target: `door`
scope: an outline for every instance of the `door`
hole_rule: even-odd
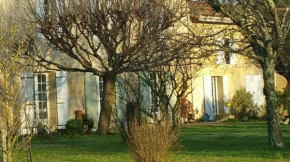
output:
[[[219,76],[204,76],[204,83],[205,105],[205,120],[214,120],[215,115],[226,112],[224,110],[224,102],[225,92],[226,92],[223,85],[226,83],[223,81],[223,77]]]
[[[213,98],[212,96],[213,102],[212,100],[213,106],[213,114],[216,115],[216,114],[220,114],[224,113],[224,98],[223,81],[223,77],[219,76],[213,76],[211,77],[212,81],[212,92]]]
[[[65,127],[66,122],[69,120],[68,99],[68,95],[67,80],[67,72],[65,71],[57,71],[56,74],[56,80],[57,98],[57,104],[58,122],[58,129],[64,129]]]

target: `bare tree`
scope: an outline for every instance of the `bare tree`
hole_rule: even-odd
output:
[[[218,12],[230,18],[234,24],[238,26],[239,30],[244,36],[254,53],[248,56],[257,60],[263,69],[264,87],[264,93],[266,97],[268,132],[268,138],[270,146],[277,147],[282,147],[284,146],[282,134],[280,127],[278,110],[277,107],[277,99],[275,91],[275,79],[274,81],[275,66],[279,57],[283,52],[286,43],[286,39],[288,36],[290,25],[290,19],[289,4],[283,4],[284,0],[280,0],[279,3],[274,0],[208,0],[209,4]]]
[[[178,57],[178,51],[187,43],[181,44],[177,44],[172,40],[170,48],[164,45],[166,40],[170,39],[174,40],[173,36],[177,33],[178,29],[172,26],[187,15],[186,2],[181,0],[161,0],[151,1],[129,0],[124,1],[116,0],[89,0],[84,3],[83,0],[57,1],[53,0],[37,0],[36,6],[34,1],[24,2],[23,6],[30,12],[27,15],[29,22],[35,23],[39,37],[43,38],[47,41],[48,46],[58,51],[54,58],[65,56],[67,60],[72,60],[75,66],[69,65],[62,62],[58,62],[44,55],[33,55],[38,64],[49,69],[72,71],[91,72],[104,78],[104,84],[103,99],[101,105],[101,110],[98,130],[100,134],[106,134],[108,133],[112,111],[115,107],[115,89],[116,77],[123,72],[133,71],[137,71],[146,67],[152,67],[161,65]]]
[[[162,161],[168,149],[173,147],[175,142],[178,137],[179,132],[178,128],[181,98],[186,96],[191,93],[193,89],[191,80],[198,76],[202,63],[202,59],[191,60],[192,53],[183,51],[184,58],[177,59],[165,65],[157,67],[153,67],[136,72],[127,73],[122,75],[122,80],[117,83],[124,89],[118,92],[120,93],[119,98],[127,103],[126,112],[122,112],[126,118],[117,118],[117,125],[122,134],[128,142],[130,150],[133,154],[136,161]],[[164,135],[169,137],[164,139]]]
[[[151,96],[151,103],[150,107],[141,107],[142,112],[147,112],[147,115],[159,122],[166,121],[171,121],[174,127],[178,126],[179,124],[181,100],[182,98],[186,98],[193,91],[194,87],[192,87],[192,80],[198,76],[200,71],[203,59],[194,60],[187,58],[189,59],[179,59],[172,62],[167,65],[156,68],[152,68],[147,71],[140,73],[139,71],[140,84],[145,84],[140,86],[146,87],[150,90]],[[148,96],[142,95],[141,94],[141,101]]]
[[[0,98],[0,102],[1,112],[0,117],[2,142],[1,143],[1,150],[3,154],[2,159],[3,161],[10,162],[14,161],[21,150],[26,147],[30,140],[30,136],[19,138],[22,134],[22,127],[25,127],[29,119],[26,115],[26,104],[21,101],[26,99],[22,96],[24,87],[21,80],[22,72],[26,70],[26,67],[31,60],[29,59],[23,60],[22,56],[29,48],[25,42],[29,39],[21,34],[21,38],[19,34],[19,29],[17,25],[10,26],[3,21],[1,21],[0,32]]]
[[[192,80],[197,77],[198,77],[202,67],[203,59],[196,57],[196,59],[192,59],[192,52],[187,52],[191,54],[188,57],[186,53],[184,53],[184,59],[179,58],[165,65],[153,68],[153,67],[139,71],[135,73],[129,73],[123,76],[121,83],[117,82],[123,87],[122,94],[119,95],[121,100],[125,101],[125,103],[130,103],[126,109],[127,113],[123,112],[126,117],[129,128],[130,123],[130,119],[137,116],[137,119],[140,124],[146,120],[152,121],[155,123],[164,123],[162,122],[171,123],[175,127],[179,125],[179,119],[181,99],[187,97],[193,91],[194,87],[192,87]],[[121,124],[125,124],[122,121]]]

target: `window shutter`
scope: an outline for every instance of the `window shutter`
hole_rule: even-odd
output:
[[[231,53],[230,58],[230,64],[235,65],[237,64],[237,54],[235,53]],[[230,46],[230,48],[234,51],[236,51],[238,48],[237,44],[232,40],[234,39],[231,39]]]
[[[262,79],[261,75],[250,75],[246,76],[246,91],[252,93],[253,95],[254,100],[257,105],[260,106],[263,104],[264,100],[264,98],[262,86]]]
[[[22,101],[26,101],[28,105],[29,104],[33,104],[34,103],[33,86],[33,73],[29,72],[25,73],[22,73],[21,75],[21,79],[22,85],[21,83],[22,92],[22,96],[21,94],[22,100]]]
[[[87,72],[86,74],[85,72],[85,105],[88,116],[92,118],[94,122],[94,128],[98,128],[98,124],[100,111],[101,106],[100,108],[101,103],[100,103],[99,84],[99,77],[95,75],[92,73]]]
[[[55,80],[56,80],[57,99],[57,104],[58,128],[60,129],[64,129],[65,127],[66,122],[69,120],[69,116],[68,99],[68,94],[67,77],[67,72],[65,71],[57,71]]]
[[[205,103],[204,108],[205,108],[204,113],[208,115],[210,120],[214,119],[213,118],[213,114],[214,114],[213,110],[212,97],[213,94],[212,89],[212,83],[211,76],[204,76],[204,105]]]
[[[223,51],[218,51],[217,54],[217,59],[216,64],[223,64],[225,61],[225,52]]]
[[[216,64],[223,64],[225,61],[225,50],[224,52],[221,48],[224,44],[224,39],[220,38],[218,38],[216,42],[217,45],[216,50],[217,50],[216,55],[217,57]]]
[[[117,121],[121,121],[125,119],[126,108],[126,104],[128,100],[126,99],[128,99],[126,93],[124,77],[124,74],[122,74],[118,77],[117,77],[116,94],[116,100],[117,112],[116,116],[117,114]]]
[[[151,109],[151,104],[152,106],[151,99],[151,89],[147,82],[150,78],[149,74],[144,73],[139,75],[140,97],[140,102],[142,107],[148,111],[152,110]]]
[[[23,105],[23,109],[21,112],[21,117],[22,127],[21,125],[22,130],[22,134],[27,134],[29,133],[31,129],[29,129],[33,126],[34,112],[34,107],[35,109],[34,101],[33,82],[33,73],[29,72],[25,72],[21,73],[21,90],[22,88],[21,97],[21,101]]]

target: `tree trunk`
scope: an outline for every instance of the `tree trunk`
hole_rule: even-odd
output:
[[[2,153],[2,160],[3,162],[7,162],[7,158],[6,151],[7,150],[6,145],[6,139],[7,141],[6,136],[6,131],[3,129],[1,129],[1,143],[0,147],[1,145],[1,150],[3,150]]]
[[[267,118],[268,134],[268,138],[270,146],[275,147],[284,147],[282,133],[280,128],[279,115],[277,107],[277,98],[275,90],[275,80],[274,76],[275,72],[275,64],[274,59],[269,59],[271,58],[266,57],[263,64],[262,65],[263,70],[264,86],[264,93],[266,98]]]
[[[6,146],[7,144],[6,148],[7,148],[6,152],[7,162],[12,162],[13,161],[12,156],[11,140],[12,139],[7,139]]]
[[[176,109],[172,109],[172,119],[173,129],[178,127],[179,125],[180,127],[180,119],[178,118],[180,118],[179,114],[178,114]]]
[[[32,155],[32,150],[31,143],[31,139],[28,135],[27,140],[27,142],[29,154],[29,162],[33,162]]]
[[[104,84],[103,89],[103,97],[101,103],[101,109],[98,126],[98,133],[102,135],[105,135],[109,133],[110,122],[111,120],[112,110],[115,109],[116,99],[116,89],[115,85],[116,81],[116,76],[108,74],[105,74],[103,77]]]

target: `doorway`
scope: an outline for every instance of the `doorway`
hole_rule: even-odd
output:
[[[223,90],[223,80],[222,76],[213,76],[211,77],[212,81],[212,105],[214,112],[215,116],[216,114],[220,114],[224,113],[224,108],[223,93],[224,95]]]
[[[228,84],[227,77],[225,76],[204,76],[204,105],[205,103],[204,110],[205,120],[214,120],[215,115],[225,113],[225,110],[224,101],[228,99]]]

